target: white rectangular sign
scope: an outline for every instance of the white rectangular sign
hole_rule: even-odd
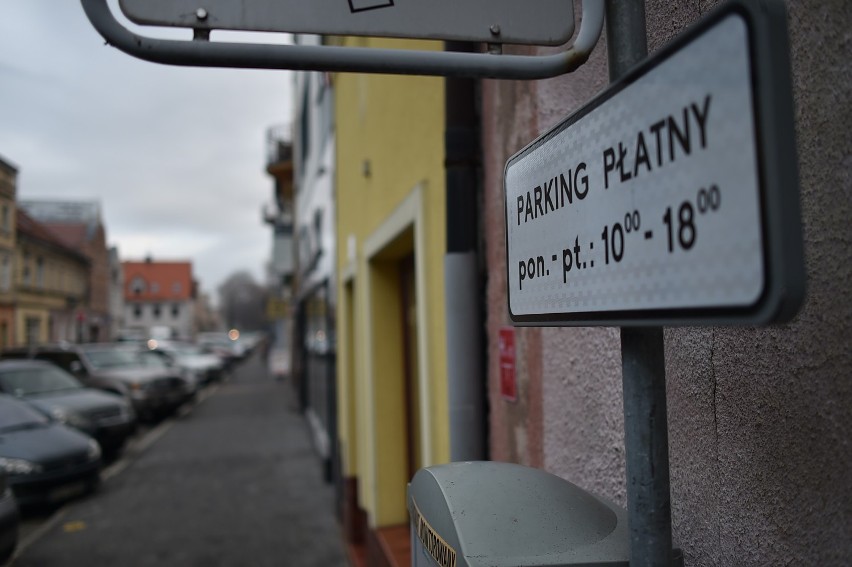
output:
[[[120,0],[120,8],[129,19],[137,24],[196,28],[319,34],[409,38],[545,45],[561,45],[569,40],[574,30],[573,3],[569,0],[207,0]]]
[[[689,323],[712,311],[733,313],[752,310],[765,299],[768,279],[760,161],[749,28],[746,18],[734,11],[647,66],[643,72],[574,115],[509,160],[505,173],[509,311],[514,322],[577,324],[675,322]]]

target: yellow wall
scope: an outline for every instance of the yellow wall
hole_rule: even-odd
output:
[[[400,257],[414,252],[416,265],[418,396],[423,410],[420,424],[422,449],[417,462],[427,465],[449,460],[443,269],[445,246],[445,215],[443,130],[444,114],[442,78],[347,74],[338,74],[334,78],[336,105],[338,246],[338,320],[340,361],[338,368],[340,429],[345,475],[358,477],[360,502],[373,527],[406,522],[404,492],[407,479],[407,457],[403,450],[406,407],[402,387],[403,365],[399,276],[396,271]],[[400,41],[361,39],[356,44],[374,47],[397,47]],[[439,49],[440,45],[421,42],[413,46],[423,49]]]
[[[73,297],[77,302],[85,299],[87,288],[88,266],[84,260],[63,252],[53,247],[44,246],[31,242],[19,240],[16,250],[14,286],[20,290],[29,291],[43,295],[54,295],[61,298]],[[39,278],[38,273],[38,259],[42,260],[43,277]],[[25,271],[29,271],[29,278],[25,278]]]
[[[0,166],[0,304],[6,304],[11,305],[14,300],[13,281],[14,252],[16,240],[16,225],[15,221],[16,213],[16,176]]]
[[[31,318],[40,320],[37,341],[43,343],[49,341],[50,318],[52,314],[62,314],[70,318],[76,306],[82,306],[87,296],[88,265],[85,261],[52,245],[47,245],[19,234],[15,251],[14,287],[16,291],[15,320],[15,345],[27,345],[27,332],[26,319]],[[42,274],[39,278],[39,258],[42,265]]]

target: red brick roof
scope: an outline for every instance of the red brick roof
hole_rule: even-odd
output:
[[[147,261],[137,262],[130,261],[122,263],[124,275],[124,295],[126,301],[180,301],[187,300],[193,297],[194,291],[191,262],[183,262],[179,261],[171,262]]]

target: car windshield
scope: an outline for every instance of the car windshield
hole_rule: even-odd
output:
[[[142,351],[137,353],[136,352],[137,360],[137,364],[148,367],[161,368],[168,368],[168,363],[162,356],[156,353],[148,351]]]
[[[193,345],[180,345],[178,346],[174,346],[171,350],[175,355],[180,356],[193,356],[205,354],[204,353],[201,348],[197,347]]]
[[[45,365],[36,367],[9,369],[0,370],[0,387],[4,392],[18,396],[36,395],[81,389],[82,385],[73,377],[59,368]]]
[[[90,350],[86,350],[85,354],[91,365],[97,369],[103,369],[121,367],[137,367],[141,365],[137,351],[124,350],[120,349],[94,349]]]
[[[223,333],[223,334],[216,333],[214,334],[204,334],[198,338],[198,343],[203,345],[210,344],[217,345],[228,344],[232,342],[228,335]]]
[[[31,408],[23,402],[16,402],[13,400],[0,398],[0,433],[5,433],[18,430],[40,427],[49,423],[49,418],[42,414]]]

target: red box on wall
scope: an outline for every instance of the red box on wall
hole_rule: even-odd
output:
[[[507,400],[512,401],[517,401],[517,383],[515,369],[515,331],[513,327],[504,327],[499,330],[499,351],[500,373],[500,388],[502,397]]]

